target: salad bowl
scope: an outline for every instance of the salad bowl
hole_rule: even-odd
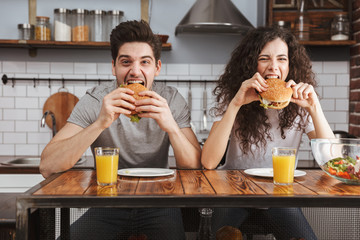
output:
[[[311,139],[311,146],[313,155],[317,163],[323,171],[332,177],[345,183],[350,184],[360,185],[360,139],[348,138],[336,138],[332,139]]]

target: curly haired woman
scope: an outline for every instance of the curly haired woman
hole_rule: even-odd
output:
[[[288,30],[284,30],[276,27],[260,27],[249,32],[233,52],[231,58],[218,82],[214,92],[217,97],[217,106],[212,110],[215,115],[215,120],[208,138],[203,147],[201,159],[202,165],[208,169],[215,169],[226,152],[226,160],[221,169],[243,169],[263,167],[272,167],[271,149],[276,146],[299,148],[302,134],[306,133],[309,138],[334,138],[333,133],[324,115],[315,90],[316,83],[311,63],[305,49]],[[299,208],[279,208],[261,209],[237,208],[235,209],[215,209],[213,227],[215,231],[225,225],[240,227],[247,217],[254,213],[261,214],[261,219],[267,219],[271,223],[276,239],[289,239],[294,238],[317,239]],[[286,81],[286,87],[294,89],[290,104],[282,110],[266,109],[260,106],[258,93],[266,91],[268,86],[266,81],[270,78],[278,78]]]

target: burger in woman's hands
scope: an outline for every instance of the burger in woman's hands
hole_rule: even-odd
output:
[[[146,99],[150,97],[148,96],[141,96],[137,94],[140,92],[149,90],[143,85],[138,83],[134,83],[130,84],[124,85],[121,86],[132,90],[134,93],[133,97],[137,100]],[[129,117],[132,122],[140,122],[138,121],[142,118],[138,116],[138,113],[140,112],[136,112],[134,109],[129,116],[127,113],[126,116]]]
[[[286,107],[290,102],[293,92],[292,88],[286,88],[286,82],[280,79],[274,78],[270,78],[272,79],[267,79],[267,83],[268,87],[267,91],[261,92],[259,94],[260,101],[261,103],[260,105],[266,109],[268,108],[277,109],[282,109]]]

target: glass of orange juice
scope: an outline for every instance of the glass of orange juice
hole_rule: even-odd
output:
[[[275,147],[272,149],[273,171],[273,178],[274,184],[283,185],[289,185],[293,184],[294,178],[295,165],[296,155],[296,148],[286,147]]]
[[[94,149],[95,151],[96,167],[97,181],[98,185],[104,186],[115,185],[117,182],[118,161],[119,157],[119,148],[101,147],[97,147]]]

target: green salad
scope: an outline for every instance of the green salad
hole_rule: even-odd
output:
[[[332,175],[334,175],[341,178],[349,179],[360,180],[360,159],[357,155],[355,160],[352,157],[348,156],[344,158],[342,157],[335,158],[327,162],[324,166],[325,169]]]

